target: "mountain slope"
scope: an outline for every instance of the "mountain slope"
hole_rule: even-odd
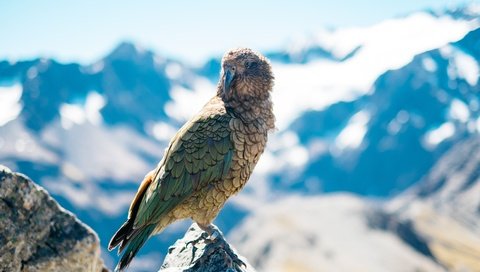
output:
[[[451,145],[469,135],[477,135],[480,130],[478,126],[479,110],[479,93],[480,29],[476,29],[457,42],[418,55],[409,63],[400,69],[389,71],[378,78],[373,87],[373,93],[349,102],[339,102],[319,111],[308,111],[292,123],[289,129],[295,132],[300,141],[310,152],[308,162],[303,171],[297,175],[318,185],[311,186],[325,192],[345,190],[363,194],[384,196],[401,191],[416,182]],[[304,191],[308,190],[304,184],[289,180],[278,176],[275,182],[293,189]]]
[[[480,189],[480,138],[476,135],[461,141],[448,150],[422,180],[410,189],[389,201],[375,201],[344,194],[332,194],[321,196],[286,196],[259,207],[246,218],[242,224],[230,233],[231,242],[252,261],[255,266],[265,271],[452,271],[480,271]]]
[[[416,228],[421,235],[430,241],[430,247],[435,255],[452,271],[480,271],[480,239],[478,235],[480,228],[480,175],[480,140],[477,135],[466,139],[453,146],[438,162],[418,184],[396,198],[388,205],[388,209],[397,213],[405,220],[413,221]]]
[[[334,194],[323,197],[315,196],[309,197],[287,197],[265,205],[257,210],[248,217],[241,226],[233,231],[230,236],[233,245],[252,262],[254,266],[263,271],[368,271],[400,271],[404,272],[423,271],[445,271],[429,254],[428,248],[423,252],[412,246],[396,233],[378,227],[370,223],[372,217],[384,215],[379,211],[372,215],[372,203],[351,195]],[[412,231],[408,239],[417,239],[419,246],[426,243]],[[407,226],[404,230],[411,230]]]

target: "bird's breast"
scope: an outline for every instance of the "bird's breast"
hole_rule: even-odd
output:
[[[234,193],[238,192],[247,182],[255,166],[264,150],[266,144],[268,128],[261,121],[245,123],[239,118],[232,118],[229,125],[231,132],[231,137],[234,147],[234,153],[232,159],[231,173],[228,176],[227,181],[225,181],[227,187]]]
[[[191,216],[194,221],[204,224],[210,223],[217,215],[221,208],[230,196],[239,192],[247,182],[260,156],[263,152],[266,144],[268,128],[260,123],[246,123],[236,118],[232,118],[229,123],[229,127],[231,134],[231,140],[233,144],[233,151],[232,160],[229,171],[224,179],[218,182],[212,183],[211,186],[205,186],[200,191],[196,192],[194,197],[190,198],[185,206],[194,211]]]

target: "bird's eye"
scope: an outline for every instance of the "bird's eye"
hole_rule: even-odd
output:
[[[245,67],[248,69],[249,68],[255,68],[258,64],[257,62],[253,61],[248,61],[245,63]]]

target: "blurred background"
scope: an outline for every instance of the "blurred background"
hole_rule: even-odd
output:
[[[169,3],[153,1],[36,1],[0,1],[0,163],[29,176],[48,190],[56,200],[93,228],[100,236],[105,262],[112,269],[118,257],[105,249],[110,237],[126,217],[129,204],[143,176],[158,163],[168,142],[182,124],[197,112],[214,93],[223,52],[233,47],[246,46],[260,51],[271,60],[276,79],[273,97],[278,129],[270,137],[268,146],[245,190],[230,200],[215,222],[227,236],[229,241],[260,271],[480,271],[480,1],[407,0],[403,1],[223,1],[177,1]],[[130,271],[157,271],[169,245],[182,236],[192,222],[186,221],[174,225],[148,242],[134,261]]]

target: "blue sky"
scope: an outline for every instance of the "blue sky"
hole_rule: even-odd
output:
[[[247,1],[204,1],[182,0],[166,2],[140,0],[136,1],[112,0],[95,1],[91,0],[74,1],[70,0],[55,1],[51,0],[0,0],[0,59],[14,60],[32,58],[36,56],[53,57],[65,62],[74,61],[89,63],[101,57],[122,40],[131,40],[158,53],[197,63],[212,55],[219,54],[230,47],[247,46],[260,50],[279,47],[296,38],[307,36],[324,27],[366,26],[393,17],[428,8],[439,9],[455,6],[465,3],[480,3],[480,0],[349,0],[338,1],[324,0],[285,1],[281,0]]]

